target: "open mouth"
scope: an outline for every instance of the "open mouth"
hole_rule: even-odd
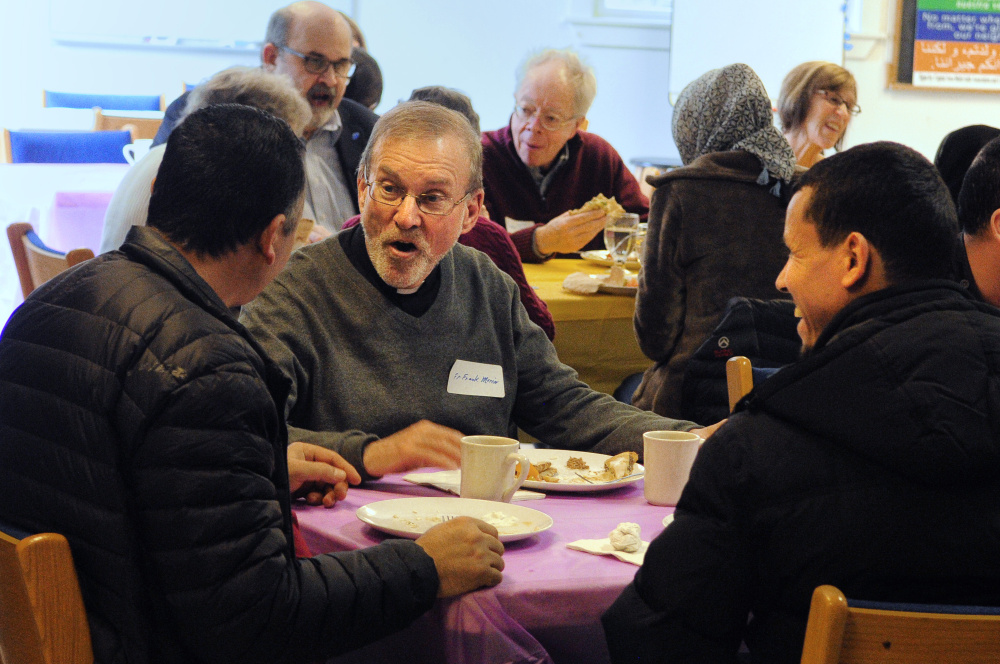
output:
[[[316,106],[330,106],[333,102],[333,96],[327,87],[321,88],[317,86],[309,90],[307,94],[307,98],[311,105]]]
[[[417,246],[413,243],[402,241],[395,241],[388,244],[397,254],[408,255],[414,253],[418,250]]]

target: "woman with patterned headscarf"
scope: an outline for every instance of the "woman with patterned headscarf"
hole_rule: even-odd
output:
[[[681,392],[687,361],[717,325],[731,297],[774,298],[780,295],[773,284],[788,254],[782,241],[787,185],[795,170],[795,157],[789,144],[773,124],[771,104],[762,82],[748,65],[734,64],[706,73],[683,89],[673,113],[673,136],[685,166],[648,180],[654,187],[637,298],[634,325],[641,350],[656,363],[646,371],[633,399],[633,404],[669,417],[682,417]]]

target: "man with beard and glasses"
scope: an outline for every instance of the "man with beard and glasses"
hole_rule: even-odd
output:
[[[324,241],[299,250],[280,277],[244,310],[241,319],[292,382],[285,413],[294,439],[320,444],[341,453],[366,479],[426,466],[458,468],[461,437],[466,434],[515,435],[518,426],[548,445],[613,454],[627,450],[641,452],[643,432],[656,429],[693,430],[695,423],[668,419],[629,406],[586,387],[571,368],[559,363],[555,349],[540,327],[530,322],[514,281],[482,253],[456,242],[476,221],[483,203],[481,142],[464,115],[438,105],[417,101],[402,103],[381,117],[363,156],[357,184],[362,207],[360,224]]]
[[[277,10],[270,18],[261,55],[262,68],[288,76],[310,105],[313,115],[303,134],[306,144],[306,201],[302,217],[315,220],[320,228],[333,232],[340,229],[345,220],[359,212],[353,185],[361,155],[377,118],[373,112],[356,102],[342,98],[354,70],[351,27],[342,13],[318,2],[302,1]],[[153,144],[164,143],[183,115],[188,96],[186,92],[169,106]]]

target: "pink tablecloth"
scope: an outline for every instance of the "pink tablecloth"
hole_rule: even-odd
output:
[[[401,633],[334,661],[339,662],[394,661],[392,659],[463,664],[498,662],[609,662],[599,617],[633,578],[638,567],[607,556],[597,556],[565,548],[574,540],[603,538],[623,520],[640,524],[644,540],[650,541],[663,530],[662,519],[674,509],[648,505],[644,500],[641,482],[608,492],[598,493],[551,493],[544,499],[519,504],[550,514],[555,522],[553,528],[530,538],[506,544],[504,581],[495,588],[478,591],[452,600],[438,602],[434,609]],[[346,500],[331,510],[302,506],[296,510],[303,533],[314,553],[349,550],[381,543],[388,537],[356,519],[355,510],[368,503],[405,496],[443,496],[442,492],[410,484],[392,475],[363,489],[352,488]]]

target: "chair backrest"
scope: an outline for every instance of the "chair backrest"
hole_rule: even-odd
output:
[[[68,541],[61,534],[45,533],[18,539],[0,530],[0,658],[6,664],[93,664],[93,655],[88,622]]]
[[[165,99],[163,95],[124,95],[102,94],[72,93],[43,90],[43,107],[84,108],[90,108],[99,107],[106,110],[114,110],[133,111],[140,110],[161,111],[165,109]]]
[[[912,664],[930,662],[946,662],[950,664],[966,664],[1000,661],[1000,616],[995,608],[882,604],[885,608],[863,608],[848,601],[836,587],[819,586],[813,593],[801,664],[857,664],[873,662],[884,664]],[[877,603],[863,602],[869,607]]]
[[[726,371],[729,405],[730,413],[734,410],[737,402],[752,390],[753,384],[752,366],[750,360],[743,356],[737,356],[729,359],[726,363]]]
[[[94,111],[95,116],[94,131],[129,131],[134,139],[154,139],[162,122],[161,119],[138,117],[116,114],[106,115],[103,109],[95,106]]]
[[[88,248],[75,249],[65,254],[46,246],[35,233],[31,223],[19,222],[7,226],[8,238],[21,285],[23,297],[27,297],[34,289],[68,268],[94,257],[94,252]]]
[[[12,131],[4,129],[5,154],[7,163],[127,163],[122,152],[123,147],[133,142],[131,132],[125,131]]]

